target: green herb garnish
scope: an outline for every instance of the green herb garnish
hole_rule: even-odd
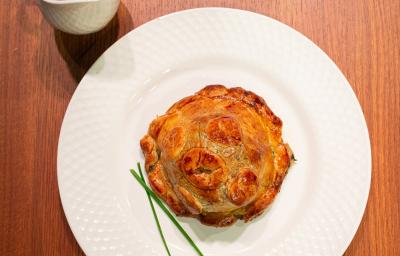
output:
[[[159,221],[157,214],[155,210],[154,205],[150,196],[149,192],[146,191],[153,215],[156,222],[157,227],[161,238],[168,255],[169,256],[171,256],[169,249],[163,234]],[[145,181],[141,168],[140,164],[138,161],[137,165],[140,175],[142,181],[145,182]]]
[[[149,188],[145,182],[137,173],[134,169],[129,170],[135,178],[139,183],[145,190],[148,196],[150,196],[159,206],[169,218],[175,225],[182,234],[193,248],[198,254],[200,256],[204,256],[203,254],[191,238],[179,223],[176,219],[167,208],[153,191]],[[158,219],[155,220],[158,224],[159,230],[161,230],[161,228],[159,225]],[[141,170],[140,165],[140,163],[138,163],[139,172]],[[169,253],[168,248],[167,251]],[[166,247],[166,242],[165,245]]]

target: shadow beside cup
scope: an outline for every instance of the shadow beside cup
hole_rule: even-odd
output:
[[[58,50],[67,64],[71,74],[76,82],[80,81],[91,66],[101,55],[104,51],[116,41],[118,37],[118,31],[119,25],[117,16],[115,16],[109,24],[103,29],[96,33],[85,35],[74,35],[66,33],[56,29],[54,29],[54,35]]]
[[[75,81],[79,83],[85,74],[97,59],[121,36],[127,33],[133,26],[131,17],[125,6],[121,2],[121,4],[117,13],[111,21],[101,30],[92,34],[78,35],[69,34],[56,29],[54,29],[54,34],[55,40],[58,50],[65,61]],[[122,27],[125,31],[120,31]],[[123,22],[122,26],[119,25]]]

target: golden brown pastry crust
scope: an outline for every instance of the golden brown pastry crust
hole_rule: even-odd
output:
[[[229,226],[238,219],[250,220],[261,214],[273,200],[278,192],[291,162],[292,154],[288,145],[283,142],[281,136],[282,122],[269,108],[262,98],[251,92],[238,87],[229,89],[221,85],[209,85],[196,93],[177,102],[165,114],[152,121],[147,134],[142,139],[140,143],[145,157],[145,164],[150,184],[155,193],[166,202],[177,215],[197,217],[204,224],[215,226]]]

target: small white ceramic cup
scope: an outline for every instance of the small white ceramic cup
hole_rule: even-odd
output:
[[[38,0],[39,6],[47,20],[58,29],[65,32],[73,34],[89,34],[98,31],[107,25],[109,21],[113,18],[118,9],[120,0]]]

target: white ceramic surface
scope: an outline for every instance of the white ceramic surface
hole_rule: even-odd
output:
[[[114,16],[118,9],[120,0],[37,0],[41,10],[44,15],[49,22],[58,29],[71,34],[86,34],[95,32],[105,27]]]
[[[279,195],[267,212],[249,224],[239,222],[232,227],[218,229],[201,225],[196,220],[180,218],[183,225],[207,256],[232,255],[341,255],[352,240],[362,217],[368,196],[371,173],[370,147],[367,127],[359,104],[345,77],[325,53],[304,36],[280,22],[258,14],[239,10],[219,8],[204,8],[184,11],[161,17],[135,29],[117,42],[101,56],[81,81],[68,107],[61,130],[58,152],[58,175],[60,194],[67,219],[76,238],[87,255],[165,255],[144,191],[129,173],[129,169],[136,166],[136,161],[144,162],[139,147],[139,140],[146,131],[150,121],[157,115],[165,112],[176,100],[193,93],[205,85],[217,83],[232,86],[240,85],[264,97],[271,108],[283,121],[283,137],[290,144],[298,160],[290,170]],[[196,255],[184,239],[162,212],[158,211],[173,256]]]

